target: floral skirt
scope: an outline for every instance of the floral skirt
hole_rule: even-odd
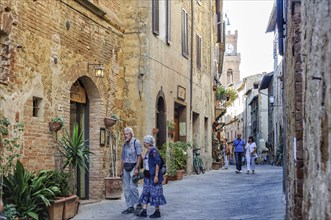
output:
[[[163,188],[162,183],[158,184],[154,184],[153,179],[151,178],[144,178],[144,183],[142,193],[139,200],[139,203],[146,204],[150,203],[151,206],[157,206],[164,205],[167,203],[163,194]]]

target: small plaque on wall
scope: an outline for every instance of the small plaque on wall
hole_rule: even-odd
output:
[[[178,85],[177,90],[177,98],[183,100],[184,101],[186,97],[186,89],[183,87]]]
[[[186,136],[186,122],[180,122],[179,125],[179,136]]]
[[[106,144],[106,132],[105,128],[100,128],[100,146],[105,146]]]

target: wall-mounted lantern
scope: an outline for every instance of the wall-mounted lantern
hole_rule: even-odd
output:
[[[102,66],[102,64],[88,64],[88,72],[90,69],[95,71],[95,77],[98,78],[103,78],[104,76],[104,70]]]

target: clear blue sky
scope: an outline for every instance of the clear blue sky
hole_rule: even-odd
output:
[[[273,71],[273,33],[265,34],[272,7],[274,4],[274,0],[224,0],[224,13],[226,13],[230,21],[230,25],[226,27],[228,32],[230,29],[234,34],[234,30],[238,30],[238,52],[241,53],[241,62],[240,69],[241,79],[247,76],[263,72],[269,72]]]

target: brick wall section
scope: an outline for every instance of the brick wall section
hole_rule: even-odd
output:
[[[300,26],[301,22],[301,3],[297,1],[293,2],[289,0],[288,3],[288,12],[287,10],[288,17],[287,24],[286,49],[285,90],[286,122],[286,143],[287,149],[286,162],[287,160],[286,169],[286,176],[287,208],[286,213],[288,219],[302,219],[302,207],[303,185],[304,180],[303,171],[304,167],[303,156],[303,121],[302,84],[301,52],[301,30]],[[294,155],[294,138],[296,138],[296,152],[297,162],[293,161]]]
[[[302,17],[307,18],[302,21],[302,32],[303,70],[304,106],[305,110],[304,129],[304,173],[305,179],[303,189],[303,213],[304,219],[331,219],[331,122],[330,118],[331,110],[331,46],[331,1],[327,0],[318,0],[314,1],[306,0],[302,0]],[[311,78],[316,76],[316,79]]]
[[[121,81],[123,73],[120,48],[123,40],[123,28],[119,22],[121,14],[121,0],[103,1],[98,1],[99,7],[108,7],[107,21],[99,18],[74,1],[19,1],[1,0],[0,5],[0,13],[10,13],[12,17],[12,27],[6,35],[5,43],[9,45],[9,69],[6,74],[8,78],[8,84],[0,84],[0,115],[8,117],[13,123],[16,114],[20,115],[19,120],[25,122],[23,157],[23,162],[27,168],[32,170],[49,169],[59,166],[57,144],[53,136],[49,131],[48,123],[52,117],[59,116],[64,117],[69,128],[70,108],[70,88],[75,81],[80,78],[86,90],[90,103],[90,150],[96,154],[91,157],[90,168],[90,198],[99,198],[103,197],[104,184],[103,179],[108,173],[110,167],[109,160],[109,148],[99,147],[99,129],[104,126],[103,121],[107,111],[119,113],[119,109],[123,109],[121,94]],[[105,69],[105,79],[96,79],[93,71],[87,71],[87,63],[102,63]],[[42,97],[42,108],[40,117],[32,117],[32,96]],[[63,111],[57,109],[59,105],[63,105]],[[70,29],[65,25],[70,23]],[[126,117],[121,117],[124,122]],[[9,12],[4,8],[10,8]]]

